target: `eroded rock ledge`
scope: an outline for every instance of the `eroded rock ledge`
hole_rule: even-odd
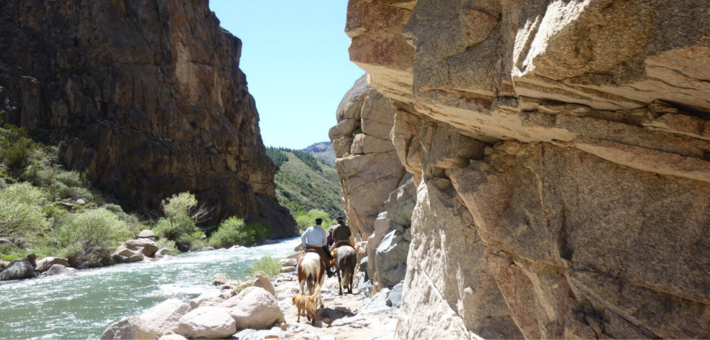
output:
[[[591,0],[586,1],[350,0],[346,31],[353,40],[350,49],[351,60],[368,72],[368,83],[391,101],[396,111],[390,137],[400,161],[417,185],[417,202],[412,214],[411,241],[397,338],[412,339],[480,336],[486,338],[701,338],[710,336],[710,251],[710,65],[710,4],[702,0],[652,1]]]
[[[161,200],[173,194],[186,191],[194,192],[200,201],[213,207],[213,221],[233,214],[251,220],[268,220],[272,227],[272,237],[294,236],[293,219],[275,200],[273,177],[277,167],[266,157],[258,126],[258,115],[253,98],[247,91],[246,77],[239,69],[241,41],[221,28],[207,1],[193,0],[149,1],[59,1],[11,0],[0,3],[0,107],[5,112],[5,121],[32,130],[42,130],[67,143],[60,151],[64,162],[72,169],[84,171],[97,186],[117,193],[124,198],[158,211]]]

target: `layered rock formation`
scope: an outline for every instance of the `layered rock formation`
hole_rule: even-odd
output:
[[[84,172],[99,187],[112,191],[127,200],[159,210],[160,201],[178,192],[190,191],[213,210],[212,223],[223,217],[234,215],[252,220],[270,221],[272,238],[295,235],[294,222],[287,211],[279,206],[275,199],[273,177],[277,167],[266,157],[258,126],[258,116],[253,99],[247,90],[246,76],[238,69],[242,42],[221,28],[207,1],[195,0],[63,1],[13,0],[0,3],[0,110],[5,111],[5,121],[32,130],[39,131],[65,142],[60,150],[62,160],[72,169]]]
[[[336,165],[343,195],[343,205],[348,217],[355,241],[366,240],[374,233],[374,222],[380,212],[384,211],[384,202],[392,191],[407,179],[405,170],[399,161],[396,151],[390,139],[390,132],[392,128],[395,111],[391,101],[366,84],[366,78],[364,76],[357,80],[353,87],[344,97],[337,110],[337,125],[330,129],[329,135],[336,153]]]
[[[492,338],[704,338],[710,336],[710,243],[710,15],[710,4],[702,0],[648,1],[593,0],[586,1],[428,0],[350,0],[346,31],[352,39],[350,58],[369,74],[369,84],[391,100],[396,108],[391,138],[403,166],[414,175],[418,199],[412,215],[411,240],[397,339],[488,337]]]

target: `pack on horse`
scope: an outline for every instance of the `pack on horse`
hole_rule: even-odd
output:
[[[343,295],[343,286],[345,286],[349,294],[352,294],[354,271],[357,264],[357,254],[354,248],[349,243],[343,242],[339,242],[333,251],[335,254],[335,264],[339,285],[339,295]]]
[[[306,295],[316,295],[316,290],[320,290],[324,283],[326,266],[325,260],[317,249],[308,247],[297,259],[297,271],[301,294]],[[322,299],[318,293],[318,298],[320,301],[320,308],[324,307]]]

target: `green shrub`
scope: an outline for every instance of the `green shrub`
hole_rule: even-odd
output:
[[[30,158],[31,150],[34,145],[31,139],[25,137],[21,137],[14,141],[5,140],[0,142],[0,158],[12,169],[20,169],[28,163]]]
[[[231,217],[221,223],[218,230],[211,235],[209,243],[210,246],[216,248],[227,248],[236,245],[250,245],[254,243],[255,239],[255,235],[254,231],[249,229],[242,219],[239,219],[235,217]]]
[[[122,208],[118,205],[114,204],[106,204],[102,207],[112,212],[122,221],[128,226],[130,237],[135,238],[139,234],[141,230],[146,229],[146,227],[142,225],[140,219],[137,215],[124,212]]]
[[[82,179],[80,174],[74,171],[67,171],[59,170],[54,174],[53,181],[61,183],[69,187],[85,187],[86,185]]]
[[[108,249],[115,245],[128,239],[129,235],[128,226],[118,218],[115,214],[104,208],[100,208],[86,211],[84,213],[68,215],[63,222],[52,232],[52,236],[56,238],[61,246],[67,248],[72,246],[87,250],[98,248],[101,249]]]
[[[298,226],[303,231],[309,227],[315,225],[315,218],[322,218],[324,222],[320,225],[324,227],[330,225],[331,221],[327,213],[321,210],[313,209],[304,214],[296,217],[296,221]]]
[[[41,190],[32,186],[28,183],[19,183],[11,186],[0,191],[0,237],[13,236],[24,236],[43,232],[51,223],[43,214],[41,205],[46,201],[47,195]]]
[[[0,254],[0,258],[4,261],[11,261],[21,259],[23,258],[23,256],[13,255],[15,254],[11,255]]]
[[[258,243],[268,238],[268,228],[263,224],[260,222],[255,222],[247,224],[247,230],[252,231],[254,235],[254,242]]]
[[[164,248],[166,248],[170,250],[174,253],[178,253],[178,250],[174,241],[169,240],[165,239],[159,239],[155,244],[159,249]]]
[[[253,278],[257,275],[262,275],[268,278],[273,278],[279,275],[281,271],[282,267],[281,263],[275,259],[270,256],[266,256],[254,264],[250,269],[250,274]]]

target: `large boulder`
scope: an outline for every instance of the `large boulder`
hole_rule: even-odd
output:
[[[396,230],[391,230],[379,244],[376,251],[377,271],[377,277],[381,287],[391,288],[399,282],[403,280],[405,276],[407,267],[407,257],[409,250],[410,243],[404,237],[404,235]]]
[[[283,313],[279,307],[278,302],[273,294],[259,287],[251,287],[244,290],[234,297],[238,302],[235,306],[228,309],[228,313],[234,318],[238,329],[270,329],[275,323],[285,321]]]
[[[22,279],[31,278],[35,276],[34,268],[28,261],[24,260],[13,260],[4,270],[0,271],[0,281],[13,280],[17,280]]]
[[[143,230],[137,235],[138,239],[149,239],[147,240],[155,241],[155,236],[152,230],[151,230],[145,229],[147,230]]]
[[[129,263],[143,261],[145,258],[144,253],[140,250],[132,250],[122,245],[113,253],[112,258],[116,263]]]
[[[37,256],[33,253],[28,253],[27,255],[23,257],[23,260],[25,260],[29,262],[34,269],[36,266],[36,262]]]
[[[116,264],[116,261],[113,259],[109,250],[102,247],[97,246],[87,249],[81,252],[72,254],[68,256],[69,266],[77,269],[94,268],[108,266]]]
[[[262,275],[257,275],[254,281],[254,282],[253,286],[262,288],[270,293],[276,297],[276,293],[273,285],[267,278]]]
[[[197,338],[201,337],[211,339],[218,339],[228,337],[237,332],[237,326],[235,321],[225,309],[216,307],[203,307],[194,310],[183,316],[180,320],[178,329],[178,333],[190,338]]]
[[[140,339],[153,340],[167,332],[177,332],[181,318],[190,311],[190,307],[186,304],[176,299],[169,299],[149,309],[139,316],[133,316],[125,318],[109,326],[101,336],[101,340],[136,339]]]
[[[230,281],[229,277],[226,275],[221,273],[217,273],[213,278],[211,284],[215,286],[220,286],[229,283]]]
[[[141,251],[145,257],[152,257],[158,250],[158,248],[152,240],[146,239],[137,239],[135,240],[129,240],[123,243],[123,246],[131,250],[136,251]]]
[[[191,310],[190,306],[179,300],[174,298],[165,301],[151,308],[140,315],[140,318],[148,329],[159,335],[169,331],[177,332],[179,324],[181,318]]]
[[[156,339],[157,334],[148,330],[147,328],[143,326],[143,321],[137,316],[130,316],[112,324],[103,332],[100,338],[102,340],[121,340],[125,339],[142,340],[152,340]]]
[[[49,269],[42,273],[42,276],[66,275],[75,275],[76,273],[76,269],[64,266],[65,265],[57,264],[53,264]]]
[[[50,269],[53,265],[57,264],[62,266],[69,267],[68,259],[59,257],[46,257],[36,262],[35,271],[40,272],[44,272]]]
[[[213,306],[217,306],[224,302],[225,300],[222,295],[222,291],[218,289],[209,289],[196,298],[191,300],[190,301],[190,306],[193,310],[199,307]]]
[[[405,283],[401,282],[397,284],[387,293],[386,304],[388,306],[397,308],[401,307],[403,287]]]

